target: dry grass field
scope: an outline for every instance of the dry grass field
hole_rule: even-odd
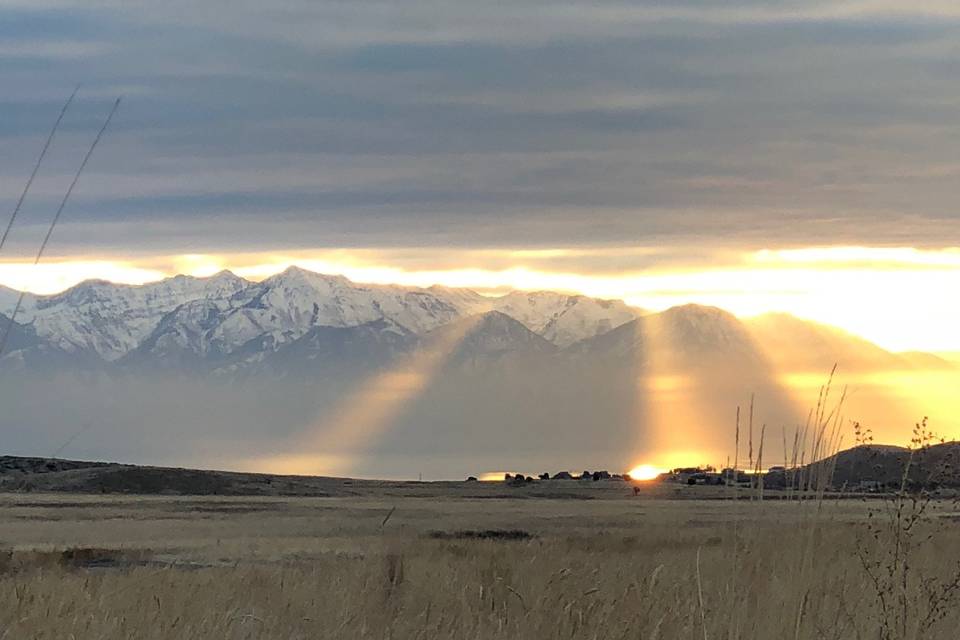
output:
[[[489,497],[465,497],[450,489],[429,497],[391,494],[323,498],[78,496],[69,494],[10,493],[0,498],[0,639],[222,638],[227,639],[400,638],[640,638],[644,639],[895,638],[954,639],[960,618],[954,595],[960,550],[957,516],[951,504],[848,500],[805,503],[724,499],[723,491],[684,494],[689,500],[668,499],[660,488],[635,498],[623,483],[582,490],[578,497],[505,496],[499,484],[480,487]]]

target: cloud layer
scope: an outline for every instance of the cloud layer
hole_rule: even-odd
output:
[[[600,2],[583,5],[521,0],[504,4],[440,2],[314,2],[284,0],[274,3],[7,2],[0,4],[0,150],[0,210],[10,208],[61,102],[78,81],[84,84],[14,240],[19,251],[28,255],[113,95],[125,94],[124,108],[81,185],[52,249],[61,253],[230,251],[362,246],[366,247],[686,245],[758,247],[832,243],[949,246],[958,245],[956,126],[960,10],[950,3],[836,2]]]

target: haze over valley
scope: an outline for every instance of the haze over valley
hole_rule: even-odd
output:
[[[89,280],[54,296],[25,295],[4,355],[0,393],[9,424],[6,453],[289,473],[404,478],[457,478],[485,472],[601,468],[624,471],[644,462],[662,468],[709,462],[719,465],[732,454],[736,407],[746,411],[753,393],[756,420],[778,430],[801,425],[835,362],[839,365],[834,393],[849,384],[845,414],[870,426],[878,440],[900,443],[911,424],[926,414],[948,435],[956,406],[949,391],[956,365],[934,354],[890,352],[852,334],[780,313],[741,319],[715,306],[683,305],[652,314],[621,302],[560,293],[519,291],[488,297],[467,289],[363,284],[294,267],[255,283],[225,271],[206,278],[179,276],[139,286]],[[0,292],[0,311],[10,314],[18,294],[8,289]]]

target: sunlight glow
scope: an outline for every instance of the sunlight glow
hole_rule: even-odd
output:
[[[909,247],[862,247],[854,246],[848,247],[834,246],[832,247],[816,247],[780,250],[761,250],[753,254],[753,260],[759,263],[788,263],[825,265],[866,264],[882,268],[893,266],[898,267],[909,265],[960,268],[960,249],[956,248],[937,250],[921,250]]]
[[[850,420],[855,419],[871,429],[878,442],[903,446],[909,446],[912,426],[925,416],[929,417],[931,427],[937,434],[950,440],[960,439],[960,423],[957,418],[960,413],[960,378],[956,370],[928,370],[919,369],[902,371],[879,371],[848,373],[841,372],[839,383],[848,387],[843,412]],[[789,372],[781,375],[781,382],[796,395],[814,399],[818,389],[825,381],[822,375]]]
[[[64,262],[47,262],[35,265],[28,263],[10,263],[0,264],[0,284],[19,290],[25,290],[39,294],[49,294],[58,293],[85,280],[100,279],[117,283],[138,285],[158,280],[166,277],[167,273],[154,269],[139,267],[133,263],[101,260],[85,260]]]
[[[723,426],[715,415],[716,407],[711,407],[709,398],[704,394],[706,379],[715,374],[706,362],[702,371],[688,371],[680,355],[686,350],[679,342],[684,338],[675,334],[671,325],[658,316],[647,316],[636,324],[635,344],[639,345],[634,354],[637,375],[634,419],[638,432],[642,434],[639,451],[648,464],[661,468],[697,465],[701,459],[682,452],[689,449],[691,441],[707,451],[717,450],[718,436]]]
[[[484,482],[490,482],[503,481],[506,474],[510,474],[512,476],[516,475],[516,472],[504,471],[493,471],[482,473],[478,478],[479,481]]]
[[[174,269],[177,274],[185,274],[197,277],[208,277],[216,274],[226,268],[221,259],[215,256],[200,254],[188,254],[175,257],[173,261]]]
[[[325,410],[308,429],[306,435],[295,442],[298,454],[266,458],[255,465],[257,470],[270,473],[336,475],[347,473],[356,466],[357,457],[363,453],[364,449],[384,433],[403,410],[420,395],[479,319],[475,316],[440,331],[431,343],[400,361],[389,369],[374,375],[345,396],[332,410]]]
[[[664,470],[649,464],[641,464],[629,471],[628,474],[631,479],[639,481],[648,481],[656,479]]]
[[[718,306],[742,317],[780,311],[843,328],[892,350],[960,351],[960,304],[948,293],[960,279],[960,247],[931,250],[908,247],[840,247],[705,251],[696,263],[677,262],[665,247],[601,247],[519,248],[460,250],[428,249],[329,249],[280,253],[191,254],[143,257],[125,262],[97,257],[52,260],[35,267],[25,262],[0,262],[0,284],[39,293],[53,293],[91,277],[136,285],[178,273],[205,277],[226,268],[250,280],[261,280],[293,265],[323,273],[342,275],[360,283],[425,287],[436,285],[471,288],[483,293],[501,293],[508,290],[549,290],[620,299],[646,310],[657,311],[681,304],[694,303]]]

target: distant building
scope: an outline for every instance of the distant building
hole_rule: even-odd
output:
[[[733,485],[746,484],[750,484],[750,476],[741,470],[736,470],[732,468],[726,468],[720,471],[725,483]]]
[[[788,484],[787,471],[785,467],[781,466],[773,466],[766,473],[762,475],[763,483],[763,487],[771,489],[785,489]]]
[[[670,471],[664,479],[667,481],[690,485],[721,485],[725,483],[725,478],[723,473],[717,473],[714,467],[707,466],[705,467],[697,467],[677,468]]]

